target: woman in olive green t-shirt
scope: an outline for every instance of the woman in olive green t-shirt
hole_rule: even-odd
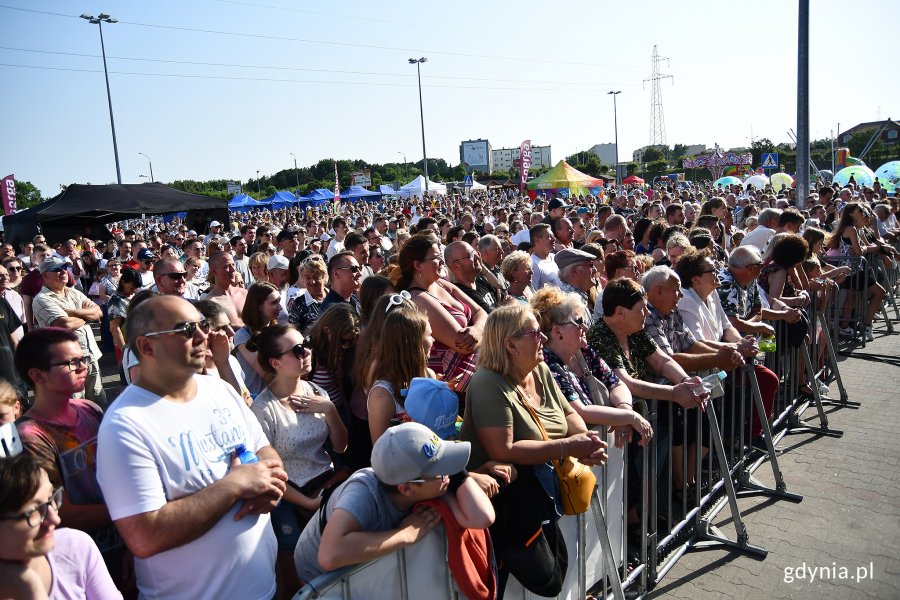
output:
[[[498,308],[490,314],[485,324],[477,370],[470,382],[466,396],[466,408],[461,431],[461,438],[472,443],[469,470],[475,469],[490,461],[523,465],[533,465],[572,455],[586,465],[601,465],[606,461],[605,442],[596,432],[588,431],[583,419],[570,408],[543,361],[542,346],[544,338],[532,309],[522,303]],[[524,402],[528,403],[538,416],[549,439],[545,440]]]

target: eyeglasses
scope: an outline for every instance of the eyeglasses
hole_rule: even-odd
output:
[[[279,356],[283,356],[289,353],[293,354],[296,359],[301,360],[305,357],[307,351],[312,352],[312,340],[308,337],[304,337],[303,341],[295,345],[279,355]]]
[[[335,268],[338,270],[345,270],[349,271],[353,274],[355,275],[361,273],[362,269],[358,266],[352,265],[353,266],[337,267]]]
[[[540,328],[535,328],[535,329],[524,331],[514,335],[513,337],[519,337],[530,336],[535,340],[539,340],[542,336]]]
[[[393,307],[402,305],[405,301],[409,301],[412,299],[411,295],[408,291],[404,290],[396,294],[391,295],[388,301],[388,304],[386,308],[385,313],[386,314],[391,311]]]
[[[63,496],[63,488],[56,488],[48,501],[40,504],[33,509],[29,510],[17,515],[4,516],[0,517],[1,521],[10,521],[25,520],[29,527],[35,527],[41,524],[47,517],[49,507],[52,506],[57,513],[61,507]],[[41,518],[36,522],[32,522],[32,518],[36,514]]]
[[[171,273],[166,273],[162,275],[170,278],[174,280],[179,280],[187,278],[187,272],[169,272]]]
[[[8,271],[13,272],[19,272],[23,270],[23,267],[9,266],[7,268]]]
[[[477,256],[477,252],[473,250],[465,256],[458,258],[451,262],[454,264],[462,260],[471,260],[474,262],[475,257]]]
[[[75,372],[79,370],[83,367],[87,367],[91,361],[91,356],[83,356],[70,359],[71,360],[54,363],[50,363],[50,367],[57,366],[67,366],[69,371]]]
[[[705,270],[701,271],[701,274],[716,273],[717,271],[717,269],[711,269],[709,270]]]
[[[192,339],[195,335],[198,329],[205,334],[209,334],[211,327],[210,323],[207,319],[203,319],[196,322],[187,322],[179,325],[175,328],[168,330],[161,331],[144,334],[144,337],[152,337],[167,334],[179,334],[188,339]]]
[[[578,317],[565,322],[561,324],[566,325],[573,325],[580,329],[586,329],[587,327],[584,317]]]

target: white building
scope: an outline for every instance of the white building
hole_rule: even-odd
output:
[[[606,165],[612,165],[617,162],[616,155],[616,145],[613,143],[607,143],[603,144],[595,144],[590,150],[590,152],[597,156],[601,162]]]
[[[506,171],[519,168],[520,148],[517,147],[513,148],[491,149],[493,171]],[[531,147],[532,155],[531,168],[546,167],[552,167],[551,154],[551,146],[533,146]]]

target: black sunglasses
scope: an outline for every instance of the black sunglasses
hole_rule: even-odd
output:
[[[303,341],[295,345],[279,355],[280,356],[290,353],[292,353],[296,359],[300,360],[305,357],[307,351],[312,352],[312,340],[308,337],[304,337]]]
[[[187,273],[183,272],[169,272],[171,273],[166,273],[163,275],[172,279],[186,279],[187,277]]]
[[[209,333],[211,329],[211,324],[206,318],[196,322],[188,322],[180,324],[172,329],[144,334],[144,337],[152,337],[167,334],[177,334],[182,336],[187,339],[193,339],[198,329],[205,334]]]
[[[338,270],[346,270],[350,271],[353,275],[358,274],[363,270],[358,266],[353,265],[355,266],[337,267],[335,268]]]

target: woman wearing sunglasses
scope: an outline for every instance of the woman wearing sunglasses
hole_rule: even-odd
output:
[[[434,378],[435,374],[426,364],[434,341],[431,335],[431,328],[426,317],[406,295],[395,294],[391,296],[382,297],[375,308],[386,313],[380,334],[374,341],[369,369],[363,375],[362,386],[367,392],[368,425],[372,444],[393,424],[402,421],[406,415],[401,392],[408,388],[413,378],[420,377]]]
[[[641,445],[648,444],[653,433],[649,422],[630,408],[633,403],[631,394],[597,352],[588,347],[585,335],[588,328],[581,299],[574,293],[566,294],[557,288],[546,287],[536,293],[531,301],[531,305],[538,315],[542,333],[547,340],[543,346],[543,358],[557,384],[572,408],[590,425],[603,425],[619,428],[628,435],[617,439],[617,443],[621,444],[631,439],[631,428],[641,436]],[[596,397],[600,391],[599,387],[592,393],[590,377],[594,378],[605,387],[608,394],[608,406],[599,404],[601,398]]]
[[[57,529],[60,524],[59,510],[63,502],[62,488],[54,488],[39,459],[26,454],[0,460],[0,540],[0,598],[84,598],[94,600],[121,599],[122,595],[116,588],[105,566],[97,546],[86,533],[69,528]]]
[[[288,477],[288,486],[281,502],[272,514],[272,523],[279,545],[279,552],[276,569],[283,598],[290,598],[300,587],[292,557],[298,539],[306,523],[319,506],[321,491],[338,483],[346,476],[335,472],[326,444],[335,452],[342,454],[347,449],[348,433],[335,406],[324,389],[304,379],[312,371],[312,355],[309,342],[298,330],[288,325],[275,325],[264,328],[246,344],[257,353],[259,365],[273,380],[257,397],[251,408],[270,442],[282,458]]]

